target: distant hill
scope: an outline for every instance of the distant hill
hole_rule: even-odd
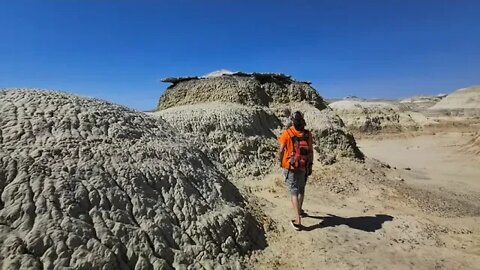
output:
[[[450,94],[436,104],[429,109],[431,110],[440,110],[473,109],[480,110],[480,85],[470,87],[457,90],[451,94]]]

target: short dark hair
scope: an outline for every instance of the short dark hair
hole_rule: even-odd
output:
[[[291,119],[296,130],[303,131],[306,125],[306,123],[304,119],[303,115],[300,111],[296,111],[291,115]]]

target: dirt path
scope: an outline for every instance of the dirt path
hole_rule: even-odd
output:
[[[365,163],[355,163],[324,167],[317,165],[314,177],[307,185],[305,208],[310,217],[303,219],[305,230],[298,232],[293,230],[288,222],[293,216],[288,196],[283,185],[280,171],[267,177],[262,181],[248,184],[250,193],[255,196],[262,209],[275,223],[274,230],[268,232],[268,247],[252,256],[251,261],[253,267],[257,269],[480,269],[480,215],[460,215],[462,205],[450,208],[445,206],[445,213],[429,212],[429,208],[423,209],[416,202],[419,197],[423,197],[425,185],[433,184],[445,194],[450,194],[450,188],[464,192],[480,194],[479,186],[475,179],[480,179],[480,172],[468,158],[461,158],[462,154],[456,154],[456,146],[447,146],[458,137],[436,137],[433,142],[427,137],[413,138],[406,141],[384,141],[380,142],[366,141],[359,142],[366,154],[386,161],[399,169],[387,169],[377,162],[368,159]],[[443,204],[443,197],[427,197],[427,205]],[[437,175],[444,175],[445,171],[455,176],[456,183],[449,183],[447,178],[436,179]],[[430,169],[429,164],[438,164],[444,172]],[[438,159],[428,159],[426,152],[434,155],[441,153]],[[409,179],[403,181],[395,180],[396,174]],[[395,160],[387,153],[398,153]],[[405,187],[406,192],[394,187],[398,185]],[[414,155],[415,159],[401,155]],[[403,167],[410,167],[411,171],[405,171]]]

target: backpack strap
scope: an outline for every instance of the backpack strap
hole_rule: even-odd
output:
[[[307,142],[310,136],[310,132],[308,130],[304,130],[302,135],[301,140],[307,140]]]
[[[298,141],[298,137],[295,136],[290,133],[292,132],[288,132],[291,130],[290,129],[289,127],[286,131],[293,143],[297,142]]]

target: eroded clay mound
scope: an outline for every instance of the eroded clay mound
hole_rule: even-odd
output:
[[[291,112],[295,110],[308,111],[307,122],[315,133],[314,142],[316,149],[321,151],[317,158],[324,163],[330,163],[341,157],[363,157],[357,147],[352,135],[346,131],[344,124],[328,107],[323,99],[309,83],[296,81],[287,75],[267,73],[234,73],[227,71],[219,71],[203,77],[167,78],[162,81],[173,83],[160,98],[158,110],[155,114],[165,118],[181,132],[185,134],[214,161],[219,169],[227,175],[236,178],[265,175],[274,166],[278,166],[277,158],[278,146],[277,139],[282,129],[289,125],[285,111]]]
[[[188,267],[198,268],[225,265],[233,268],[239,255],[263,243],[263,235],[254,220],[246,213],[239,193],[213,166],[203,153],[187,143],[165,122],[131,110],[105,102],[81,98],[63,93],[44,91],[11,90],[0,92],[0,268],[5,269],[47,269],[72,267],[76,269],[162,269]]]
[[[430,110],[475,110],[480,111],[480,86],[472,86],[472,87],[460,89],[454,92],[446,97],[430,108]]]
[[[385,102],[359,101],[343,100],[332,103],[329,105],[342,119],[347,127],[356,132],[366,133],[389,132],[400,132],[406,130],[417,130],[423,125],[429,122],[427,118],[419,113],[413,112],[403,112],[397,105]]]
[[[289,120],[287,116],[280,113],[286,110],[292,112],[297,110],[303,112],[307,124],[306,128],[312,132],[315,145],[314,147],[318,155],[317,160],[325,164],[329,164],[343,157],[364,159],[363,155],[357,146],[353,135],[349,132],[340,118],[334,111],[329,108],[323,110],[319,110],[307,103],[290,103],[292,104],[276,106],[274,110],[280,119],[288,126]]]
[[[153,116],[159,116],[178,129],[186,138],[203,151],[214,161],[219,169],[224,173],[235,178],[263,175],[269,171],[275,160],[275,155],[278,148],[274,130],[278,130],[282,126],[279,121],[268,109],[256,106],[248,106],[232,103],[213,102],[174,107],[154,113]]]
[[[157,110],[161,110],[176,106],[201,103],[214,102],[227,102],[253,106],[268,106],[272,104],[304,101],[308,102],[319,109],[324,109],[326,106],[325,102],[307,82],[299,82],[284,74],[262,73],[221,73],[217,76],[174,78],[167,78],[162,81],[173,83],[159,99]]]

